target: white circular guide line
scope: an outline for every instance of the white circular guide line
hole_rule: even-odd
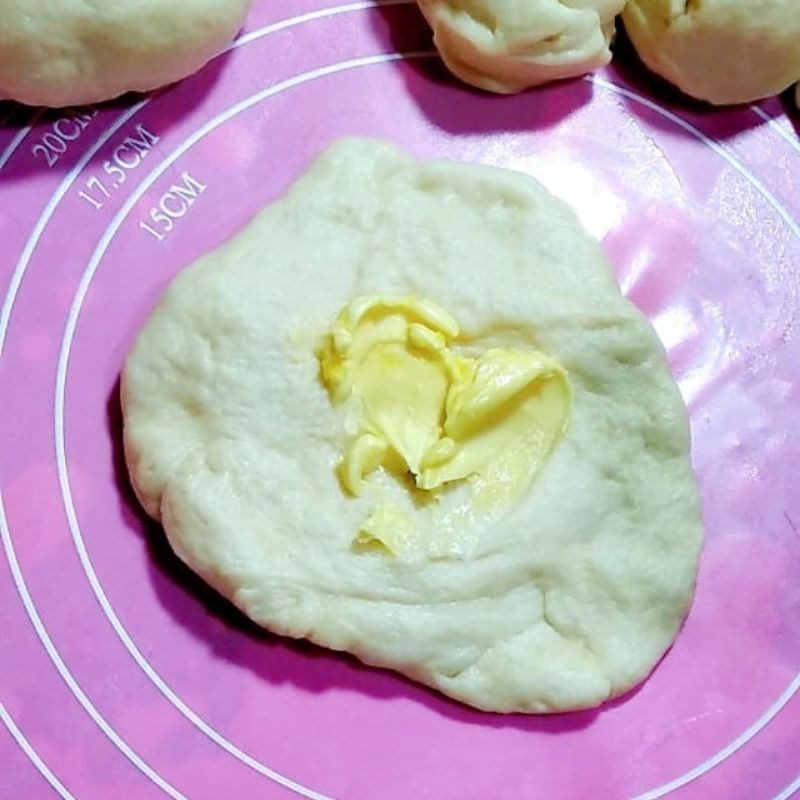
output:
[[[411,5],[416,0],[358,0],[360,1],[305,13],[238,37],[230,49],[246,44],[270,33],[289,28],[293,25],[351,11],[379,7]],[[37,109],[29,124],[17,133],[0,157],[0,170],[2,170],[16,150],[33,128],[44,109]],[[752,104],[748,107],[764,121],[794,148],[800,151],[800,141],[789,132],[773,117],[768,114],[758,105]]]
[[[247,766],[284,787],[313,800],[333,800],[329,797],[286,777],[243,751],[206,722],[178,696],[143,655],[118,617],[99,580],[85,545],[72,498],[64,441],[64,411],[66,378],[77,321],[91,282],[111,242],[137,202],[159,177],[186,152],[210,133],[235,116],[263,101],[293,88],[320,78],[358,68],[397,61],[435,57],[434,51],[382,54],[353,59],[324,67],[290,78],[256,93],[217,115],[194,132],[143,179],[117,213],[102,236],[82,276],[71,306],[60,350],[55,389],[54,426],[58,472],[63,502],[74,545],[85,574],[105,617],[130,655],[162,695],[189,721],[216,744]]]
[[[651,100],[629,89],[597,75],[590,75],[585,78],[588,82],[617,93],[634,101],[665,118],[692,135],[702,142],[721,157],[756,189],[778,213],[796,237],[800,238],[800,226],[795,218],[759,178],[744,165],[726,146],[707,135],[694,125],[673,112],[660,106]]]
[[[158,94],[145,97],[123,113],[92,145],[66,175],[39,218],[14,270],[0,313],[0,358],[3,351],[7,328],[18,292],[34,251],[44,230],[66,193],[92,158],[120,128],[154,99]],[[416,0],[361,0],[354,2],[325,8],[281,20],[240,36],[215,58],[262,38],[308,22],[319,20],[351,12],[383,7],[410,5]],[[31,129],[42,112],[41,108],[26,128],[20,131],[5,152],[0,167],[4,165]]]
[[[63,422],[66,376],[73,337],[83,302],[95,273],[113,237],[139,197],[166,168],[198,141],[223,122],[277,91],[277,85],[243,101],[208,123],[193,134],[157,168],[147,176],[117,215],[103,236],[83,275],[74,299],[63,338],[56,388],[56,435],[59,478],[62,484],[62,494],[76,548],[89,581],[107,618],[132,656],[170,702],[194,724],[239,759],[241,751],[195,715],[164,681],[142,655],[113,610],[98,579],[84,543],[72,500],[65,454]],[[763,715],[741,735],[721,751],[692,770],[664,785],[640,796],[635,800],[654,800],[697,778],[723,761],[747,743],[779,712],[797,691],[800,680],[799,674]],[[763,189],[765,198],[787,222],[792,222],[788,213],[757,179],[723,147],[707,137],[684,120],[638,95],[603,79],[597,83],[603,88],[624,94],[672,120],[707,144],[758,189]],[[348,62],[348,68],[388,60],[392,56],[380,56]],[[282,90],[309,80],[307,75],[284,81]],[[343,64],[315,71],[314,77],[341,70]],[[433,55],[426,52],[405,55],[419,57]],[[249,766],[262,771],[250,762],[250,757],[243,753]],[[403,54],[395,54],[394,58],[401,58]]]
[[[725,160],[743,177],[756,188],[787,224],[796,237],[800,238],[800,227],[789,212],[755,175],[749,170],[722,144],[712,139],[686,120],[633,91],[595,75],[587,76],[586,80],[600,87],[619,94],[641,104],[672,122],[697,138]],[[655,800],[695,780],[724,761],[754,738],[786,705],[800,690],[800,671],[761,716],[739,736],[717,753],[694,768],[661,786],[637,796],[634,800]]]
[[[24,735],[9,712],[5,708],[2,702],[0,702],[0,718],[14,740],[32,764],[60,797],[64,800],[75,800],[75,798],[42,759]]]
[[[637,796],[634,800],[655,800],[692,782],[724,761],[740,749],[756,736],[789,702],[800,689],[800,674],[799,672],[782,693],[771,705],[764,714],[734,740],[713,756],[691,770],[662,786]]]
[[[354,10],[357,8],[367,8],[376,5],[401,5],[411,2],[411,0],[377,0],[377,3],[353,3],[349,4],[345,7],[338,7],[347,10]],[[308,15],[303,15],[303,21],[324,16],[331,16],[334,11],[333,9],[325,9],[320,12],[313,12]],[[260,37],[256,31],[241,38],[250,41]],[[273,27],[277,30],[284,29],[288,26],[285,21]],[[0,349],[2,349],[2,345],[5,335],[5,330],[2,330],[2,337],[0,337]],[[8,311],[8,316],[10,316],[10,307]],[[7,309],[4,303],[4,311]]]
[[[10,530],[8,527],[0,491],[0,533],[17,592],[29,619],[44,649],[71,692],[94,722],[129,760],[168,795],[178,800],[187,800],[134,752],[100,714],[71,674],[42,621],[17,561]],[[24,276],[38,242],[59,204],[81,172],[100,148],[128,121],[151,101],[152,97],[145,97],[121,115],[94,143],[66,175],[40,216],[17,264],[0,310],[0,358],[3,351],[12,311]],[[358,3],[335,7],[279,22],[254,32],[247,41],[253,41],[276,31],[285,29],[294,24],[376,5],[403,5],[414,0],[376,0],[376,3]],[[237,39],[227,50],[232,50],[241,45]],[[18,145],[31,128],[19,136]],[[318,800],[331,800],[320,796]]]
[[[231,50],[267,35],[307,22],[353,11],[379,7],[399,6],[412,4],[416,0],[360,0],[358,1],[322,9],[295,16],[261,28],[255,31],[239,36],[224,52]],[[20,129],[14,136],[0,156],[0,171],[4,168],[23,141],[35,126],[44,109],[39,107],[34,113],[28,124]],[[3,119],[0,123],[7,121]]]
[[[750,108],[764,121],[782,138],[786,140],[794,149],[800,152],[800,140],[797,136],[793,136],[776,118],[770,115],[757,105],[752,105]]]
[[[50,199],[35,225],[31,235],[28,239],[13,273],[0,312],[0,357],[2,357],[9,323],[19,289],[33,254],[47,225],[66,194],[79,175],[95,155],[119,129],[123,126],[149,102],[149,98],[140,101],[120,115],[98,138],[69,171]]]
[[[782,790],[773,800],[788,800],[800,791],[800,775],[793,782]]]
[[[38,109],[33,114],[27,124],[19,129],[0,156],[0,171],[4,168],[15,152],[36,124],[43,112],[43,109]]]
[[[32,626],[51,661],[73,695],[97,726],[122,753],[146,776],[174,800],[188,800],[183,795],[156,772],[122,739],[96,708],[75,679],[46,630],[28,588],[18,562],[6,516],[1,491],[0,494],[0,535],[15,586]]]
[[[413,4],[417,0],[357,0],[357,1],[308,12],[264,27],[242,35],[236,41],[235,47],[241,46],[266,36],[304,23],[355,11],[368,10],[378,7],[385,7],[409,5]]]

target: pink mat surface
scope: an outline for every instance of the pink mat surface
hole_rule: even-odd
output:
[[[166,91],[66,115],[0,104],[0,681],[0,794],[3,800],[147,798],[334,798],[338,800],[566,800],[674,797],[680,800],[783,800],[800,787],[800,348],[800,146],[797,121],[779,100],[716,112],[694,106],[643,75],[629,56],[590,79],[570,81],[510,98],[477,94],[451,80],[431,52],[429,34],[413,4],[289,0],[258,3],[233,48],[195,76]],[[395,676],[303,644],[287,643],[256,630],[181,567],[131,498],[120,453],[117,387],[122,357],[159,293],[178,270],[225,239],[298,176],[325,144],[346,133],[386,138],[423,157],[443,156],[502,165],[532,174],[574,206],[590,231],[602,240],[626,293],[655,322],[690,411],[706,531],[696,602],[676,644],[640,689],[598,710],[546,718],[486,715],[460,706]]]

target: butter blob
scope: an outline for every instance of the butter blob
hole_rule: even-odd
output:
[[[321,377],[334,404],[353,402],[358,419],[358,433],[347,447],[337,470],[343,487],[354,496],[363,493],[365,476],[381,467],[399,477],[411,475],[414,491],[431,494],[456,481],[469,480],[475,505],[483,508],[514,499],[528,485],[568,427],[572,393],[563,367],[538,350],[490,348],[475,358],[457,354],[452,348],[459,336],[459,325],[447,311],[429,300],[412,296],[392,297],[373,295],[355,299],[341,311],[317,351]],[[358,540],[379,539],[391,549],[392,538],[381,534],[400,512],[381,513],[379,509],[362,529]]]

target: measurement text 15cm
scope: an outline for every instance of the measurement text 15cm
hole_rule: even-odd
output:
[[[180,181],[173,184],[160,198],[154,207],[150,209],[146,221],[140,221],[139,227],[158,241],[162,241],[173,229],[177,220],[185,216],[188,211],[208,187],[196,179],[188,172],[183,172],[180,177]]]

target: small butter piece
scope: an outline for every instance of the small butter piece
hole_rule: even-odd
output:
[[[337,471],[344,489],[357,496],[362,493],[365,476],[381,467],[400,476],[411,474],[418,490],[431,494],[453,481],[470,480],[475,501],[484,507],[514,499],[528,485],[567,428],[572,395],[565,371],[557,362],[537,350],[491,348],[475,359],[458,356],[451,349],[460,332],[454,317],[430,300],[409,296],[393,298],[375,295],[357,298],[342,310],[317,350],[321,377],[334,403],[354,402],[361,430],[344,455]],[[393,553],[413,538],[413,523],[401,512],[379,506],[359,533],[359,539],[381,540]],[[397,523],[403,532],[392,539],[387,526]]]
[[[390,504],[379,504],[363,524],[356,537],[356,543],[360,545],[378,544],[384,548],[395,554],[401,554],[412,549],[415,543],[415,532],[413,522],[403,511]]]
[[[360,495],[362,490],[364,476],[379,468],[389,454],[389,445],[385,440],[367,432],[354,440],[339,464],[338,473],[342,483],[348,491],[354,495]]]

